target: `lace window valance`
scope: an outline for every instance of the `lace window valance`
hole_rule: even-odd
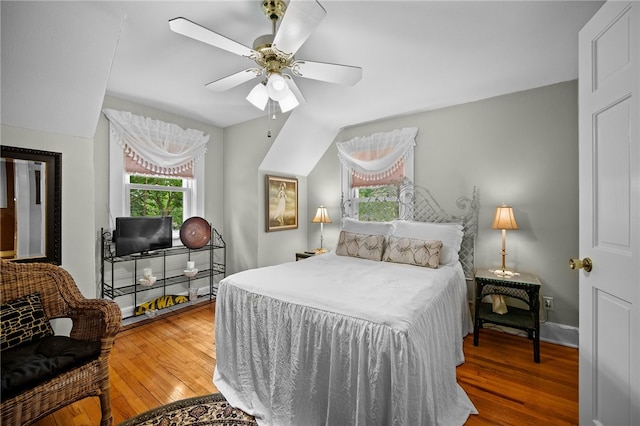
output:
[[[181,175],[193,168],[194,164],[206,154],[209,136],[200,131],[192,129],[183,129],[177,125],[133,114],[129,112],[110,109],[103,110],[110,123],[110,138],[121,146],[128,157],[150,174],[175,175]]]
[[[357,137],[345,142],[337,142],[338,154],[341,162],[354,178],[365,181],[379,181],[394,175],[402,168],[404,162],[413,152],[418,129],[413,127],[393,130],[389,132],[373,134],[369,136]]]

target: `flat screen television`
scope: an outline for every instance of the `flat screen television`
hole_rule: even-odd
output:
[[[172,247],[172,217],[168,216],[160,217],[145,216],[141,217],[116,217],[116,228],[113,235],[113,240],[116,247],[116,255],[117,257],[133,254],[147,254],[155,250]]]

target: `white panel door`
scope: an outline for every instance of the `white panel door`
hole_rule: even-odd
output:
[[[640,2],[608,1],[580,32],[579,96],[580,252],[580,258],[589,257],[593,263],[592,272],[580,271],[580,344],[579,387],[580,425],[640,425],[640,133],[639,129],[640,113]]]

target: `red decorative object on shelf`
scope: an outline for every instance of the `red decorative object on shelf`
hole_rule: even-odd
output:
[[[185,246],[191,249],[198,249],[203,247],[210,241],[211,235],[211,226],[203,217],[192,217],[183,222],[180,231],[180,239]]]

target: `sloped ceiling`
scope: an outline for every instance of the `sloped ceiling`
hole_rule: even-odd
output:
[[[300,78],[296,80],[308,103],[293,111],[263,164],[263,169],[301,175],[308,174],[340,128],[385,117],[438,108],[577,78],[577,33],[603,2],[590,1],[469,1],[358,1],[321,0],[328,15],[299,51],[295,58],[362,66],[364,78],[352,88]],[[257,36],[271,32],[271,24],[261,12],[259,0],[220,1],[60,2],[2,1],[1,123],[92,139],[105,93],[224,128],[265,115],[244,99],[256,82],[246,83],[223,93],[208,91],[205,84],[253,65],[250,60],[170,32],[167,20],[181,15],[250,47]]]
[[[122,16],[107,10],[98,3],[50,2],[15,2],[1,1],[1,117],[4,124],[68,135],[93,138],[105,92],[122,22]]]

